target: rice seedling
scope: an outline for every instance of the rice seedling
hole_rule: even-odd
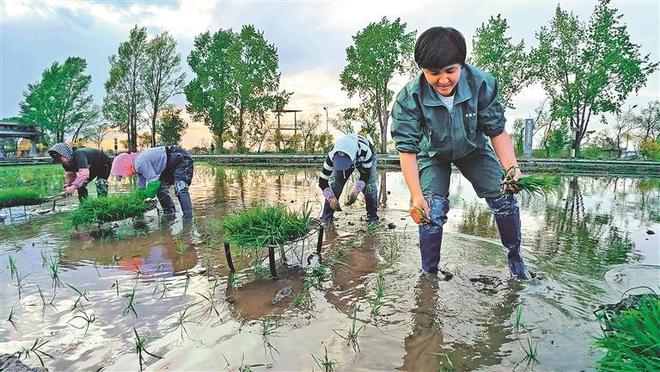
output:
[[[312,286],[318,288],[322,287],[322,283],[331,279],[331,273],[328,267],[323,265],[318,265],[312,269],[312,271],[307,274],[305,280]]]
[[[179,238],[175,238],[174,241],[176,245],[176,249],[177,253],[179,256],[183,256],[188,247],[186,243],[181,239]]]
[[[127,298],[127,303],[122,313],[123,317],[131,312],[135,315],[136,318],[138,318],[138,315],[134,306],[135,294],[135,288],[132,288],[131,292],[123,295],[124,298]]]
[[[71,310],[72,311],[76,309],[79,305],[81,300],[83,299],[89,302],[89,300],[87,297],[87,291],[81,291],[70,284],[67,283],[67,286],[71,288],[73,290],[78,294],[78,297],[75,302]],[[80,306],[82,310],[82,305],[80,305]]]
[[[213,286],[209,290],[208,296],[204,295],[205,294],[198,293],[207,303],[208,301],[208,306],[202,316],[209,315],[216,314],[216,316],[220,317],[220,313],[217,307],[218,302],[215,296],[218,283],[216,279]]]
[[[52,280],[52,283],[53,289],[62,285],[59,276],[59,268],[60,270],[59,260],[57,260],[51,257],[47,262],[49,270],[49,273]]]
[[[376,282],[375,287],[375,298],[369,301],[371,308],[370,314],[373,316],[379,315],[381,309],[384,304],[384,300],[383,302],[385,288],[382,273],[378,273]]]
[[[107,262],[107,265],[112,266],[116,266],[119,261],[122,257],[122,255],[117,252],[113,252],[108,258],[106,262]]]
[[[270,277],[271,273],[268,267],[264,266],[259,263],[260,260],[257,260],[257,263],[252,267],[253,274],[256,280],[266,279]]]
[[[364,324],[357,328],[357,313],[359,310],[359,306],[354,306],[352,315],[350,316],[351,324],[349,328],[346,332],[346,334],[340,334],[337,330],[333,330],[333,332],[343,339],[347,341],[347,344],[351,346],[355,352],[360,352],[359,341],[358,343],[359,334],[365,326]]]
[[[10,271],[11,279],[14,279],[14,276],[17,275],[17,268],[16,263],[12,255],[10,253],[8,256],[8,268]]]
[[[38,204],[44,201],[44,199],[39,191],[28,187],[14,187],[10,188],[6,188],[0,189],[0,208],[4,208],[25,205],[31,205]]]
[[[138,334],[137,330],[133,327],[135,339],[134,338],[135,351],[139,358],[139,368],[141,372],[143,369],[145,359],[143,353],[157,359],[162,359],[162,357],[154,354],[146,350],[146,344],[149,338],[148,335],[143,337]]]
[[[256,205],[220,220],[219,225],[225,241],[239,247],[258,249],[270,245],[282,245],[302,237],[310,230],[310,210],[303,211],[302,215],[291,211],[280,205],[269,206],[261,205]]]
[[[113,284],[112,283],[111,289],[114,288],[115,288],[116,292],[116,297],[119,297],[119,283],[117,279],[116,278]]]
[[[166,283],[162,282],[158,282],[154,288],[152,295],[155,298],[160,299],[164,298],[165,295],[168,290]],[[156,293],[158,293],[159,288],[163,288],[162,289],[160,293],[160,296],[156,297]]]
[[[311,299],[311,296],[309,292],[310,291],[304,290],[294,294],[292,301],[292,306],[296,307],[297,308],[305,306],[310,303]]]
[[[596,338],[594,342],[597,347],[605,349],[606,353],[597,363],[599,370],[608,371],[647,371],[660,370],[660,298],[652,295],[644,295],[639,297],[637,305],[606,317],[598,313],[600,322],[605,323],[605,336]]]
[[[431,354],[441,357],[445,357],[444,358],[449,366],[447,367],[444,366],[444,362],[441,361],[439,366],[438,367],[438,371],[441,372],[452,372],[454,371],[454,367],[452,362],[447,353],[438,353],[432,352]]]
[[[7,319],[7,321],[15,328],[13,329],[17,329],[16,324],[14,318],[14,306],[12,306],[10,310],[9,315]]]
[[[16,276],[16,280],[18,292],[18,296],[19,300],[20,301],[22,297],[22,291],[24,283],[23,281],[26,277],[30,275],[29,273],[25,275],[21,276],[17,271]]]
[[[81,329],[85,328],[85,330],[84,334],[86,335],[88,331],[89,327],[96,319],[95,315],[93,314],[89,314],[82,308],[77,311],[81,314],[75,316],[71,319],[70,319],[68,323],[73,327],[77,329]],[[75,320],[79,319],[85,322],[84,325],[80,326],[70,323]]]
[[[45,367],[43,357],[48,357],[51,359],[55,359],[51,355],[42,350],[42,347],[49,341],[44,341],[42,342],[37,338],[33,344],[29,348],[23,347],[20,351],[16,353],[18,358],[28,359],[33,355],[37,357],[42,367]]]
[[[113,195],[103,198],[88,198],[81,202],[78,208],[70,213],[69,218],[69,224],[74,228],[87,227],[106,222],[116,221],[139,216],[145,213],[149,208],[143,196],[136,192],[129,194],[119,194]]]
[[[366,232],[367,234],[371,234],[375,233],[378,229],[379,225],[377,222],[368,222],[366,226]]]
[[[516,332],[518,332],[522,325],[522,313],[523,307],[522,303],[518,304],[517,304],[514,310],[514,327]]]
[[[236,288],[239,281],[239,278],[238,273],[234,272],[233,272],[229,274],[227,278],[227,286],[232,288]]]
[[[522,363],[526,363],[526,367],[527,366],[535,364],[540,364],[540,360],[539,362],[538,357],[537,343],[533,343],[531,337],[527,337],[526,344],[520,343],[522,348],[525,353],[525,357],[521,361],[516,364],[516,366]]]
[[[174,330],[179,330],[181,339],[182,341],[184,338],[184,333],[189,339],[190,337],[186,328],[185,323],[196,323],[188,319],[191,316],[188,312],[189,309],[194,306],[194,304],[186,307],[183,311],[179,311],[176,321],[176,324]]]
[[[501,184],[503,193],[512,194],[523,191],[531,195],[538,195],[547,193],[551,191],[559,185],[559,178],[555,176],[537,174],[525,175],[516,180],[514,180],[512,176],[513,172],[510,172],[513,167],[507,170],[503,175]]]
[[[322,359],[317,357],[313,354],[311,354],[315,362],[319,368],[325,372],[330,372],[335,371],[335,369],[339,364],[339,362],[335,360],[330,358],[328,354],[327,347],[324,346],[325,350],[325,353]]]
[[[48,256],[46,251],[42,250],[40,253],[42,261],[42,268],[45,268],[47,264],[48,260]]]
[[[42,302],[42,314],[45,313],[46,307],[48,305],[52,306],[55,310],[56,308],[53,302],[54,302],[55,296],[53,296],[48,302],[39,285],[37,285],[39,295]]]
[[[274,350],[279,354],[280,354],[278,350],[274,347],[270,341],[270,338],[278,334],[277,329],[279,325],[276,318],[272,317],[266,317],[261,323],[261,335],[264,345],[265,351],[266,353],[266,347],[270,353],[271,358],[274,360],[272,351]]]
[[[392,267],[399,259],[401,255],[401,248],[403,244],[403,236],[399,234],[394,233],[388,235],[387,241],[383,248],[382,253],[386,268]]]

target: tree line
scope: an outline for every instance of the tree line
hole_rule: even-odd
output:
[[[81,140],[101,143],[103,133],[113,128],[127,134],[127,148],[135,151],[139,144],[178,143],[187,125],[180,110],[168,103],[174,95],[185,94],[186,110],[193,119],[204,123],[211,131],[216,151],[225,152],[227,143],[236,152],[262,151],[269,140],[278,151],[317,151],[332,145],[332,135],[320,131],[320,114],[301,120],[300,132],[285,135],[274,126],[273,111],[285,108],[293,94],[280,89],[279,57],[277,49],[254,25],[245,25],[238,31],[223,29],[198,35],[186,60],[193,75],[187,83],[176,41],[166,32],[150,38],[145,28],[136,25],[109,60],[110,68],[102,106],[98,108],[89,92],[91,76],[85,73],[86,61],[78,57],[70,57],[62,64],[56,62],[44,71],[40,81],[29,85],[20,104],[21,120],[39,124],[52,141]],[[600,0],[587,22],[557,5],[553,18],[536,32],[534,45],[527,47],[524,41],[514,42],[510,36],[507,20],[500,15],[493,16],[476,30],[472,41],[473,49],[467,61],[494,75],[497,80],[500,99],[506,108],[515,108],[514,97],[526,87],[539,83],[547,97],[535,112],[536,132],[541,134],[541,144],[548,154],[569,145],[578,153],[591,132],[588,127],[598,118],[611,130],[609,136],[620,148],[622,141],[634,139],[639,147],[659,147],[660,122],[658,101],[650,102],[647,107],[623,107],[626,98],[646,85],[647,79],[659,66],[631,39],[621,15],[607,0]],[[388,114],[395,94],[390,85],[396,76],[416,77],[421,74],[411,59],[417,31],[408,31],[405,22],[384,17],[357,32],[346,50],[346,64],[339,77],[342,88],[350,97],[357,96],[361,102],[358,107],[346,107],[330,119],[333,126],[343,132],[354,131],[357,122],[363,134],[368,135],[382,152],[387,152]],[[514,136],[521,134],[521,121],[514,124]],[[137,133],[141,127],[149,127],[149,133]]]

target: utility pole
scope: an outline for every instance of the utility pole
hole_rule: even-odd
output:
[[[325,111],[325,118],[326,132],[329,132],[328,123],[328,110],[327,106],[324,106],[323,108]]]

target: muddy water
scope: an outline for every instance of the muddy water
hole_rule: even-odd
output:
[[[304,279],[319,264],[316,256],[306,262],[316,236],[310,237],[305,254],[294,249],[287,254],[288,265],[279,267],[279,280],[259,279],[265,271],[252,268],[265,252],[235,253],[234,260],[240,274],[230,277],[220,237],[208,226],[217,218],[256,202],[280,202],[299,209],[307,201],[319,212],[316,170],[222,168],[199,164],[191,190],[197,218],[194,224],[160,223],[154,210],[141,221],[126,221],[100,238],[66,230],[66,212],[16,220],[1,227],[1,290],[0,351],[15,352],[32,345],[36,339],[48,342],[38,349],[54,357],[41,356],[50,370],[138,370],[139,363],[134,344],[134,328],[141,337],[148,337],[145,349],[161,359],[143,353],[145,368],[153,370],[236,370],[250,365],[253,370],[321,370],[314,358],[332,360],[340,370],[436,370],[443,368],[487,370],[523,370],[527,365],[523,348],[529,340],[538,348],[537,370],[591,370],[602,352],[591,347],[591,337],[599,335],[599,326],[591,312],[601,303],[617,302],[627,288],[645,285],[657,290],[660,277],[660,191],[657,180],[563,176],[555,194],[545,197],[520,197],[525,256],[538,277],[526,283],[511,282],[492,215],[460,173],[452,176],[449,219],[443,240],[442,263],[455,277],[446,282],[420,276],[416,227],[407,219],[408,195],[400,172],[381,172],[380,182],[381,224],[374,228],[359,221],[365,210],[362,201],[338,214],[336,221],[326,229],[321,262],[329,267],[328,278],[307,286]],[[379,276],[384,289],[378,314],[370,314]],[[357,344],[347,344],[346,335],[356,318]],[[8,268],[9,255],[16,263],[20,285]],[[515,328],[515,305],[522,307],[522,324]],[[27,363],[38,366],[37,354],[31,353]],[[60,263],[54,280],[49,263]],[[75,201],[69,199],[57,209],[71,208]],[[126,185],[111,185],[111,192],[124,189]]]

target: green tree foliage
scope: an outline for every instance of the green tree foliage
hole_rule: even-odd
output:
[[[487,23],[483,23],[476,31],[473,40],[473,53],[471,63],[493,75],[497,81],[500,101],[505,108],[515,108],[511,99],[524,88],[533,78],[533,72],[522,40],[516,44],[511,41],[511,37],[506,36],[509,27],[506,19],[499,14],[495,17],[491,17]]]
[[[395,74],[403,74],[407,72],[414,46],[416,31],[406,33],[406,23],[401,22],[399,18],[392,22],[384,17],[379,22],[370,24],[353,36],[353,44],[346,49],[347,64],[339,77],[343,88],[351,98],[357,94],[362,100],[362,107],[379,126],[380,130],[380,148],[383,153],[387,152],[388,114],[388,106],[393,97],[393,92],[388,86]]]
[[[231,60],[235,57],[229,55],[235,50],[232,46],[234,35],[231,30],[220,30],[213,34],[206,32],[195,37],[193,49],[188,57],[188,63],[195,76],[184,89],[188,103],[187,108],[195,120],[203,121],[205,125],[209,127],[215,138],[216,151],[223,152],[224,135],[227,127],[226,122],[227,113],[230,109],[230,99],[234,85],[234,66]]]
[[[52,135],[57,142],[65,142],[65,136],[71,134],[74,141],[78,138],[81,129],[97,121],[99,116],[99,109],[93,103],[93,96],[88,92],[91,81],[91,76],[84,73],[87,65],[86,60],[78,57],[70,57],[62,64],[56,62],[43,72],[41,81],[33,84],[29,84],[27,89],[24,93],[24,100],[20,104],[21,121],[35,124]]]
[[[258,132],[262,135],[266,113],[280,103],[286,104],[289,94],[278,92],[280,74],[277,72],[279,61],[276,48],[265,40],[263,33],[257,30],[252,25],[245,25],[239,34],[228,30],[220,30],[214,34],[204,33],[196,37],[193,50],[188,58],[188,62],[196,77],[184,88],[188,102],[188,110],[193,114],[193,118],[204,122],[212,130],[218,150],[222,153],[224,141],[229,140],[234,142],[236,150],[245,151],[248,144],[245,133]],[[254,122],[259,128],[252,130],[246,126]]]
[[[660,100],[654,100],[648,103],[648,106],[641,110],[639,114],[633,116],[636,128],[639,132],[639,136],[640,142],[654,140],[660,136]]]
[[[248,123],[247,118],[251,116],[258,116],[265,113],[274,108],[274,100],[278,93],[280,75],[278,71],[279,60],[275,46],[266,41],[262,32],[257,30],[251,25],[244,25],[239,34],[234,35],[234,45],[235,51],[230,55],[237,58],[231,61],[234,66],[234,78],[236,86],[232,93],[232,99],[234,112],[231,116],[232,137],[237,151],[242,152],[246,150],[245,130]]]
[[[566,119],[572,129],[576,130],[575,150],[578,154],[592,115],[618,111],[626,98],[632,92],[636,92],[646,84],[647,77],[657,69],[658,63],[651,63],[649,55],[641,55],[639,46],[631,41],[626,27],[616,9],[610,7],[610,0],[600,0],[594,11],[588,24],[583,24],[574,14],[566,12],[559,5],[549,27],[542,27],[537,36],[539,45],[531,52],[530,56],[537,75],[551,100],[551,109],[554,117]]]
[[[105,117],[113,126],[127,133],[129,151],[136,151],[138,146],[138,135],[137,130],[140,116],[146,100],[146,93],[141,79],[141,75],[146,63],[147,35],[146,28],[136,26],[130,31],[129,40],[120,44],[117,53],[109,58],[110,68],[110,76],[105,84],[106,96],[104,100],[103,111]]]
[[[165,108],[162,112],[160,119],[161,124],[158,127],[158,134],[160,137],[160,145],[179,145],[182,137],[182,132],[186,130],[189,124],[181,117],[181,109],[177,109],[170,106]]]
[[[164,108],[170,98],[178,94],[182,93],[185,82],[185,74],[181,72],[181,57],[176,51],[177,43],[166,31],[151,40],[146,44],[145,61],[141,74],[141,78],[149,107],[150,125],[151,123],[152,146],[156,145],[157,120],[160,110]]]

